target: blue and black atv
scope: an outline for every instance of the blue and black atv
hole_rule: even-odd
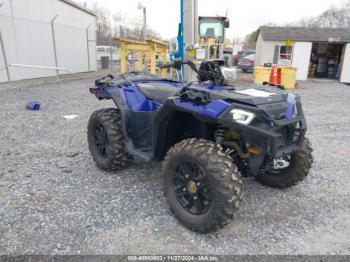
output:
[[[89,90],[99,99],[111,99],[116,103],[116,108],[101,109],[93,113],[88,123],[88,142],[93,159],[102,170],[117,170],[125,167],[135,157],[145,160],[163,160],[162,167],[165,197],[172,213],[187,227],[198,232],[211,232],[228,224],[239,207],[242,199],[242,177],[254,177],[260,182],[271,187],[284,188],[292,186],[301,181],[307,176],[313,160],[311,144],[305,136],[306,124],[299,96],[284,91],[282,86],[276,86],[267,83],[238,91],[228,81],[222,66],[222,61],[203,61],[199,69],[190,61],[178,60],[166,65],[162,68],[174,67],[178,69],[186,63],[198,74],[198,81],[187,83],[139,72],[131,72],[115,76],[110,75],[96,81],[96,87]]]

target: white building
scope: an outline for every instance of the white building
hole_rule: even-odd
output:
[[[96,70],[96,15],[92,12],[83,7],[76,4],[69,0],[2,0],[0,3],[0,82],[12,81],[16,80],[52,76],[72,73],[94,71]]]
[[[266,63],[285,65],[291,65],[297,67],[297,80],[305,80],[309,78],[319,78],[338,79],[342,82],[346,83],[350,83],[350,32],[344,29],[313,28],[281,27],[272,27],[262,26],[259,30],[256,47],[256,65],[263,65]]]

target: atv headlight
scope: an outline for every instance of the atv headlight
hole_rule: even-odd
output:
[[[252,122],[255,116],[255,114],[251,112],[245,110],[239,109],[234,109],[230,111],[230,112],[234,121],[241,124],[248,125]]]

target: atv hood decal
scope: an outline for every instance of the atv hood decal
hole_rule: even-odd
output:
[[[271,90],[266,88],[260,89],[250,88],[252,89],[248,89],[240,91],[232,91],[228,90],[216,91],[210,91],[210,95],[212,99],[218,99],[227,101],[228,100],[232,100],[232,102],[241,103],[253,106],[257,106],[262,105],[274,103],[285,102],[287,101],[287,96],[285,92],[281,90],[277,90],[275,89]]]
[[[237,93],[239,93],[251,96],[257,97],[261,97],[265,98],[276,94],[277,93],[272,93],[263,91],[261,90],[255,89],[249,88],[251,89],[246,89],[241,91],[237,91]]]

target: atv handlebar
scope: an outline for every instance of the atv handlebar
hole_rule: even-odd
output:
[[[225,78],[221,70],[222,62],[221,60],[203,61],[202,62],[199,69],[197,67],[191,60],[187,60],[177,59],[172,62],[167,64],[162,65],[160,68],[174,68],[177,70],[181,70],[182,65],[186,64],[197,74],[197,78],[199,82],[202,82],[209,81],[217,85],[223,85]]]
[[[198,68],[196,66],[192,61],[188,60],[176,59],[170,63],[164,64],[160,66],[161,69],[176,68],[174,69],[180,70],[182,65],[188,64],[187,65],[191,67],[190,68],[198,74],[199,72]]]
[[[168,64],[164,64],[160,66],[160,69],[168,69],[174,67],[174,64],[172,63],[166,63]]]

